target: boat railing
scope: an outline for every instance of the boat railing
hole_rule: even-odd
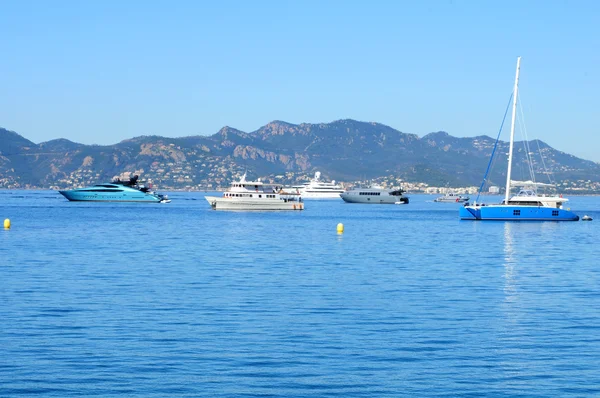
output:
[[[300,202],[302,201],[302,197],[301,194],[289,192],[281,191],[279,193],[279,197],[284,200],[287,201],[296,201]]]

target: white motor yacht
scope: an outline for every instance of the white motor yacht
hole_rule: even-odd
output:
[[[358,188],[343,192],[340,196],[345,202],[352,203],[379,204],[408,204],[409,200],[407,196],[403,196],[404,190],[400,189],[384,189],[377,186],[373,186],[369,188]]]
[[[445,195],[434,199],[434,202],[439,202],[458,203],[462,203],[467,202],[470,198],[467,196],[463,196],[458,194],[452,193],[448,193]]]
[[[321,180],[321,174],[318,170],[311,181],[300,186],[294,186],[293,189],[300,193],[304,199],[338,199],[345,189],[336,183],[334,179],[332,182],[325,182]]]
[[[230,188],[224,193],[222,197],[210,196],[205,197],[213,209],[218,210],[257,210],[261,211],[270,210],[304,210],[304,205],[300,193],[291,193],[283,191],[277,186],[265,184],[259,179],[256,181],[246,181],[246,174],[244,174],[239,181],[233,182]]]

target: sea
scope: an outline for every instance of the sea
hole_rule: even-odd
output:
[[[9,219],[12,227],[0,230],[0,397],[452,397],[587,397],[600,395],[600,270],[599,259],[600,197],[573,196],[567,206],[579,214],[594,217],[592,222],[479,222],[458,220],[458,203],[433,203],[434,196],[411,194],[409,205],[346,204],[341,200],[305,201],[305,211],[277,212],[224,212],[212,210],[201,192],[169,192],[170,204],[96,203],[67,202],[57,191],[0,190],[0,220]],[[500,196],[490,196],[478,202],[500,202]]]

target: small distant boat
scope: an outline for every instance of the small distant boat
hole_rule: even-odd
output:
[[[344,191],[343,187],[337,184],[334,180],[330,182],[325,182],[321,180],[321,174],[318,170],[311,181],[302,185],[292,187],[292,191],[295,191],[301,194],[304,199],[338,199]]]
[[[539,183],[532,181],[521,182],[517,181],[511,181],[511,174],[517,102],[520,62],[522,58],[518,57],[513,94],[511,131],[510,136],[506,187],[504,200],[500,203],[487,205],[479,203],[467,204],[459,209],[459,217],[463,220],[490,220],[513,221],[577,221],[580,217],[568,209],[564,209],[563,204],[569,200],[559,195],[538,195],[537,188],[553,185]],[[510,197],[511,185],[520,186],[520,191],[514,196]]]
[[[90,187],[67,190],[61,190],[58,192],[70,201],[110,202],[135,202],[158,203],[170,203],[168,196],[156,193],[152,191],[152,187],[139,184],[138,181],[139,176],[135,175],[128,181],[115,180],[111,183],[99,184]]]
[[[304,210],[304,205],[300,193],[286,192],[277,186],[265,184],[259,179],[256,181],[246,181],[246,174],[244,174],[239,181],[233,182],[228,190],[224,193],[222,197],[206,196],[205,198],[214,210],[230,210],[253,211],[280,210]]]
[[[408,197],[403,196],[404,190],[400,189],[388,190],[378,187],[372,187],[370,188],[358,188],[343,192],[339,195],[345,202],[352,203],[375,204],[408,204],[409,201]]]
[[[448,202],[461,203],[469,201],[470,198],[468,196],[464,196],[453,193],[448,193],[445,195],[434,199],[434,202]]]

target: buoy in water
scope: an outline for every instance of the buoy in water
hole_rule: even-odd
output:
[[[5,219],[4,222],[4,228],[6,229],[10,229],[11,224],[10,219]]]
[[[592,221],[592,217],[588,216],[589,215],[585,215],[582,217],[582,221]]]
[[[344,232],[344,225],[342,223],[338,223],[337,226],[337,232],[341,234],[342,233]]]

